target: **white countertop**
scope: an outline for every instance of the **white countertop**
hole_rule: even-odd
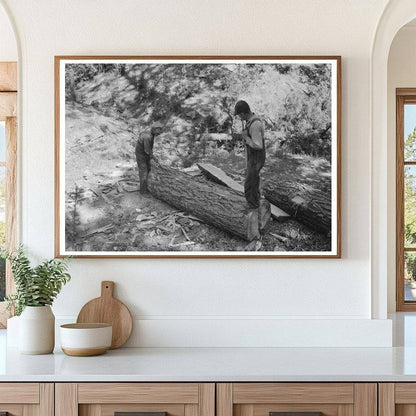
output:
[[[56,348],[55,354],[45,355],[21,355],[14,349],[7,349],[5,341],[5,331],[0,331],[0,381],[74,382],[79,381],[107,381],[124,382],[158,381],[162,382],[173,381],[204,381],[208,382],[235,381],[416,381],[416,347],[379,348],[121,348],[96,357],[69,357]]]

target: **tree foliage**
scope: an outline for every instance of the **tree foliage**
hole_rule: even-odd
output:
[[[405,202],[405,246],[412,246],[416,244],[416,178],[413,174],[411,167],[406,167],[405,170],[404,196]]]
[[[265,119],[268,148],[275,152],[282,147],[293,153],[303,153],[315,156],[331,157],[331,67],[327,64],[237,64],[230,63],[217,64],[70,64],[66,66],[66,98],[68,102],[75,102],[94,107],[105,114],[125,119],[133,128],[138,125],[143,129],[148,127],[155,121],[163,121],[170,133],[187,137],[191,151],[205,133],[226,133],[236,138],[241,126],[233,119],[234,106],[237,100],[244,99],[249,103],[253,111]]]
[[[0,208],[4,214],[5,210],[6,201],[5,194],[5,180],[4,176],[0,176]],[[5,225],[4,218],[3,220],[0,224],[0,247],[4,246],[5,242]]]
[[[416,245],[416,178],[414,168],[413,166],[406,166],[405,169],[404,188],[405,213],[405,245],[407,247]],[[411,134],[409,134],[405,142],[405,160],[415,160],[416,150],[416,126]]]
[[[5,269],[6,271],[5,264],[5,260],[1,258],[0,259],[0,302],[3,301],[3,300],[5,296]]]
[[[408,136],[405,142],[405,160],[415,160],[416,158],[416,127],[415,127],[412,133],[408,135]]]
[[[405,212],[404,211],[405,225],[404,231],[405,237],[405,247],[414,247],[416,244],[416,178],[413,166],[405,166],[404,190]],[[405,160],[415,160],[416,152],[416,126],[412,133],[407,136],[405,143]],[[408,280],[416,280],[416,256],[412,253],[406,253],[405,258],[405,278]]]
[[[407,280],[411,280],[415,281],[416,279],[416,256],[412,253],[406,252],[405,255],[405,279]]]

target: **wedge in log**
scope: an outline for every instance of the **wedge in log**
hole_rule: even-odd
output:
[[[227,175],[224,171],[217,167],[211,164],[207,163],[197,163],[199,168],[207,177],[215,182],[219,183],[228,187],[244,195],[244,186],[240,184]],[[275,219],[280,222],[286,221],[290,219],[290,215],[275,205],[271,204],[270,206],[271,216]],[[261,229],[264,227],[260,227]]]

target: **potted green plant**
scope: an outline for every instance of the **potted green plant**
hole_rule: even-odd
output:
[[[13,311],[19,317],[19,352],[27,354],[44,354],[51,353],[54,348],[54,340],[55,318],[51,309],[51,305],[63,287],[70,279],[67,262],[68,258],[47,260],[36,266],[32,266],[22,245],[14,251],[0,250],[0,256],[10,261],[16,288],[16,293],[5,297],[9,309]]]

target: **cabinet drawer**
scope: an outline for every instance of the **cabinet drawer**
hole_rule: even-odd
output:
[[[166,416],[185,416],[185,406],[177,404],[152,405],[150,404],[134,404],[119,403],[115,404],[95,404],[93,405],[79,404],[79,415],[82,416],[94,415],[107,416],[114,416],[115,414],[124,412],[129,413],[139,413],[144,416],[149,415],[154,415],[160,412],[166,412]]]
[[[0,383],[0,413],[8,414],[8,416],[22,416],[31,415],[53,416],[54,410],[54,385],[50,383]]]
[[[377,385],[373,383],[219,383],[217,387],[217,416],[359,416],[377,416]]]
[[[402,416],[412,416],[416,415],[416,383],[379,383],[379,412],[380,416],[393,416],[397,415]]]
[[[167,384],[155,383],[112,383],[108,384],[92,383],[80,383],[78,386],[78,403],[171,403],[198,404],[199,400],[199,384],[195,383],[171,383]]]
[[[0,403],[11,403],[38,404],[40,400],[39,383],[0,383]]]
[[[215,416],[215,384],[211,383],[75,383],[58,383],[55,387],[56,416],[113,416],[118,413],[141,413],[141,416],[158,416],[157,414],[169,416]]]

